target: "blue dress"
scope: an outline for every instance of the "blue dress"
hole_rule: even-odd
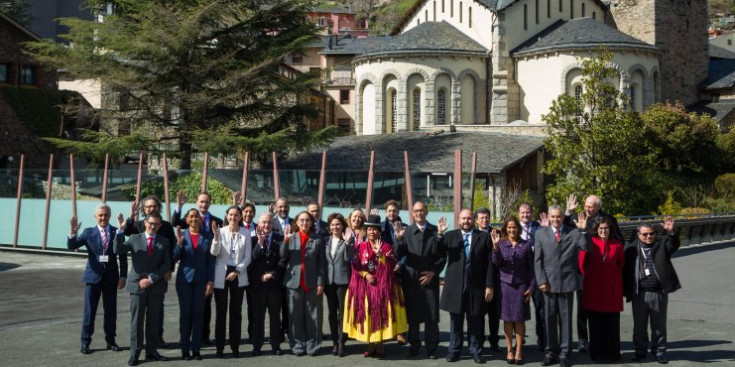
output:
[[[498,250],[492,252],[492,261],[499,270],[500,282],[500,292],[496,292],[497,302],[499,309],[500,319],[507,322],[518,322],[530,320],[530,307],[529,302],[525,302],[523,294],[527,289],[533,291],[535,284],[533,255],[529,241],[519,240],[514,248],[510,241],[505,239],[500,241]]]

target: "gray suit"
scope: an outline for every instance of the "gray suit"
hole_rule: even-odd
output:
[[[325,252],[327,267],[327,281],[324,292],[326,296],[329,313],[328,317],[331,337],[336,346],[339,341],[346,342],[346,336],[343,332],[342,324],[343,320],[345,296],[348,288],[351,275],[351,262],[354,255],[354,242],[346,242],[341,238],[336,245],[335,255],[332,257],[332,238],[327,236]]]
[[[143,233],[131,235],[127,240],[119,229],[114,241],[114,253],[126,257],[128,252],[132,252],[132,260],[128,275],[126,288],[130,293],[131,327],[131,354],[137,358],[143,345],[144,335],[144,320],[145,326],[146,351],[148,355],[157,354],[157,342],[159,338],[159,328],[161,309],[166,288],[164,275],[171,265],[170,245],[167,238],[161,235],[155,236],[151,255],[148,254],[147,235]],[[148,278],[153,282],[147,289],[141,289],[139,285],[140,279]]]
[[[560,240],[557,244],[554,229],[550,226],[539,230],[535,234],[535,275],[538,286],[547,284],[548,290],[544,295],[545,306],[544,310],[545,314],[546,344],[545,353],[547,358],[556,358],[557,354],[561,358],[567,358],[572,348],[572,316],[574,296],[574,292],[581,289],[582,279],[579,269],[578,256],[580,249],[588,252],[591,242],[585,241],[589,234],[567,226],[561,226]],[[557,321],[559,318],[561,323],[561,343],[560,345]]]
[[[291,238],[288,244],[284,244],[280,250],[281,266],[286,269],[283,281],[288,293],[289,321],[288,330],[291,349],[294,354],[300,354],[305,352],[311,355],[317,352],[321,346],[317,331],[317,305],[316,286],[325,286],[326,272],[326,258],[324,252],[324,246],[320,238],[312,233],[306,243],[304,258],[302,259],[302,245],[298,231]],[[301,286],[302,272],[302,262],[304,266],[304,282],[309,291],[304,290]]]

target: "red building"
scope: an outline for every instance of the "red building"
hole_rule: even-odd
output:
[[[369,22],[367,18],[358,17],[356,13],[348,6],[343,8],[325,8],[315,9],[307,14],[312,21],[323,29],[323,35],[337,35],[344,36],[349,35],[355,38],[360,38],[367,37],[369,33]]]

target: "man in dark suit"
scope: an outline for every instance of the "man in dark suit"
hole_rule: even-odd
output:
[[[249,268],[249,290],[252,294],[252,316],[251,341],[253,345],[253,356],[261,355],[261,348],[264,343],[265,315],[267,310],[269,319],[270,342],[273,354],[278,355],[282,354],[280,346],[282,336],[280,322],[280,316],[283,294],[283,287],[281,283],[284,269],[279,264],[279,255],[283,240],[282,235],[272,232],[273,220],[273,214],[266,212],[260,215],[258,222],[257,240],[253,250],[253,258]]]
[[[522,203],[519,207],[519,216],[521,227],[521,238],[530,242],[531,249],[534,250],[534,243],[536,231],[543,228],[538,222],[533,220],[533,209],[531,205],[527,203]],[[537,344],[539,351],[544,351],[546,343],[545,340],[545,333],[543,303],[543,293],[536,287],[533,292],[533,296],[532,298],[534,306],[535,330],[537,338]]]
[[[407,228],[396,229],[398,257],[406,256],[407,260],[405,270],[402,275],[402,281],[406,303],[406,312],[409,326],[408,335],[408,340],[411,345],[407,356],[412,357],[417,356],[421,346],[420,333],[420,324],[424,323],[427,356],[431,359],[437,359],[437,348],[439,341],[439,276],[446,263],[446,251],[444,247],[442,238],[437,235],[446,231],[446,224],[444,220],[439,221],[440,228],[425,221],[428,211],[424,202],[417,201],[413,206],[412,213],[415,223]]]
[[[487,338],[490,345],[490,349],[494,352],[500,352],[499,341],[499,326],[500,322],[497,302],[497,298],[495,296],[490,302],[486,304],[487,308],[486,312],[488,321],[489,331]],[[488,234],[488,237],[491,229],[490,224],[490,219],[491,217],[489,209],[482,207],[476,210],[475,215],[475,221],[478,230]],[[493,267],[493,278],[495,282],[499,282],[499,268],[494,266]],[[494,289],[499,289],[499,283],[494,285]]]
[[[587,222],[586,231],[591,231],[593,226],[602,218],[607,218],[611,224],[610,231],[610,236],[615,239],[619,240],[621,243],[625,243],[622,233],[615,217],[606,213],[601,210],[602,202],[598,196],[594,195],[590,195],[585,199],[584,208],[584,212],[587,217]],[[579,352],[587,352],[588,346],[588,317],[581,304],[583,290],[576,291],[577,317],[577,333],[579,342],[577,348]],[[576,226],[576,219],[573,214],[578,205],[576,195],[572,194],[567,197],[567,207],[565,213],[565,225],[572,227]]]
[[[579,271],[578,256],[580,249],[586,251],[590,250],[590,242],[579,236],[590,236],[586,232],[582,232],[586,226],[586,216],[581,212],[575,229],[563,225],[563,215],[560,206],[551,206],[549,210],[549,227],[538,230],[535,235],[534,251],[535,273],[537,283],[540,291],[544,293],[544,305],[546,329],[546,345],[543,365],[547,366],[560,362],[562,367],[571,367],[571,362],[569,358],[572,347],[572,318],[574,299],[574,292],[581,288],[581,275]],[[557,325],[557,320],[561,320],[561,325]],[[561,343],[558,337],[561,330]]]
[[[632,301],[633,320],[634,324],[633,339],[635,350],[633,361],[638,362],[645,358],[649,344],[649,339],[647,330],[650,318],[651,336],[651,352],[655,355],[658,362],[662,364],[669,363],[665,355],[667,338],[666,318],[668,303],[668,294],[681,288],[678,276],[671,261],[672,254],[677,251],[680,246],[680,240],[675,231],[674,220],[670,217],[665,217],[663,225],[666,234],[658,238],[652,225],[648,224],[640,225],[637,232],[639,238],[625,247],[625,266],[623,270],[624,292],[627,301]]]
[[[211,223],[216,223],[220,229],[223,225],[223,220],[209,212],[211,204],[211,195],[206,192],[202,192],[197,196],[196,205],[202,220],[200,224],[205,235],[211,235]],[[205,299],[203,319],[202,344],[211,346],[213,344],[210,338],[211,330],[210,326],[211,320],[213,295],[209,294]],[[186,193],[181,189],[177,194],[177,207],[172,217],[172,225],[176,227],[187,228],[188,226],[184,218],[181,218],[183,206],[186,204]]]
[[[492,300],[494,287],[494,267],[490,260],[491,251],[488,233],[473,229],[473,212],[468,209],[462,209],[459,215],[459,228],[446,233],[444,240],[447,252],[447,267],[445,275],[445,282],[441,296],[440,308],[450,313],[450,338],[447,357],[447,362],[455,362],[459,360],[464,338],[464,321],[467,321],[469,345],[469,351],[475,363],[486,363],[482,353],[484,341],[484,316],[486,309],[486,304]]]
[[[82,280],[86,285],[85,292],[84,313],[81,334],[81,354],[90,354],[90,344],[94,330],[95,316],[101,295],[103,300],[105,338],[108,350],[118,351],[122,350],[116,343],[117,289],[121,289],[125,286],[128,265],[126,256],[119,256],[114,253],[112,245],[117,229],[109,224],[111,213],[110,206],[101,203],[95,210],[95,218],[97,226],[84,229],[81,235],[77,235],[82,223],[77,221],[77,217],[73,216],[70,221],[71,231],[67,243],[68,249],[74,250],[86,245],[88,258]]]
[[[385,214],[385,220],[380,223],[381,231],[381,238],[383,242],[390,243],[395,253],[397,253],[397,239],[395,231],[395,227],[399,224],[401,228],[405,227],[399,215],[400,209],[397,201],[390,199],[384,204]],[[405,267],[406,257],[404,256],[399,258],[394,270],[400,282],[401,273]],[[401,333],[396,336],[397,343],[404,346],[407,342],[404,333]]]
[[[272,231],[284,237],[285,228],[292,225],[294,219],[289,217],[290,205],[287,199],[283,197],[277,199],[274,205],[275,214],[273,222],[273,227]],[[285,336],[288,332],[288,320],[289,314],[288,309],[287,290],[284,286],[283,293],[281,323],[281,330]]]
[[[125,241],[123,234],[126,223],[122,213],[118,217],[119,227],[114,242],[114,253],[126,257],[128,252],[132,252],[132,265],[130,270],[126,288],[130,293],[131,329],[131,354],[128,364],[132,366],[137,365],[144,339],[144,325],[145,331],[146,360],[164,361],[169,359],[158,353],[157,348],[158,334],[165,287],[165,281],[164,276],[171,266],[170,245],[167,238],[157,234],[157,230],[161,226],[162,218],[156,213],[152,213],[144,219],[145,232],[132,235]]]
[[[321,219],[321,206],[315,202],[309,202],[307,205],[306,210],[312,217],[314,221],[314,231],[318,238],[322,239],[322,243],[326,244],[330,237],[328,225],[326,222]],[[319,295],[317,298],[317,330],[319,341],[323,340],[323,320],[324,308],[323,295]]]
[[[132,203],[130,216],[126,222],[124,230],[125,236],[130,236],[134,234],[138,234],[145,233],[146,229],[145,225],[145,221],[148,216],[155,214],[161,217],[161,210],[162,206],[160,200],[155,196],[150,195],[142,199],[140,203],[136,202]],[[169,253],[173,256],[173,248],[177,241],[172,224],[162,219],[160,227],[157,231],[157,235],[165,237],[168,241],[169,245]],[[163,339],[164,327],[163,307],[161,307],[161,313],[159,317],[159,333],[158,348],[166,348],[166,344]],[[171,267],[164,275],[164,297],[168,287],[168,282],[171,278],[173,272],[175,268],[175,263],[171,261]],[[141,202],[144,218],[141,220],[137,220],[139,209]]]

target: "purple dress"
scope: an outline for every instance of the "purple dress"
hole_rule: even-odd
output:
[[[499,242],[499,249],[492,252],[492,261],[499,270],[500,282],[500,292],[496,292],[495,296],[498,300],[500,319],[507,322],[518,322],[530,320],[530,307],[529,302],[524,302],[524,292],[529,289],[533,291],[535,285],[533,254],[531,250],[529,241],[519,240],[516,247],[512,247],[511,242],[504,239]]]

